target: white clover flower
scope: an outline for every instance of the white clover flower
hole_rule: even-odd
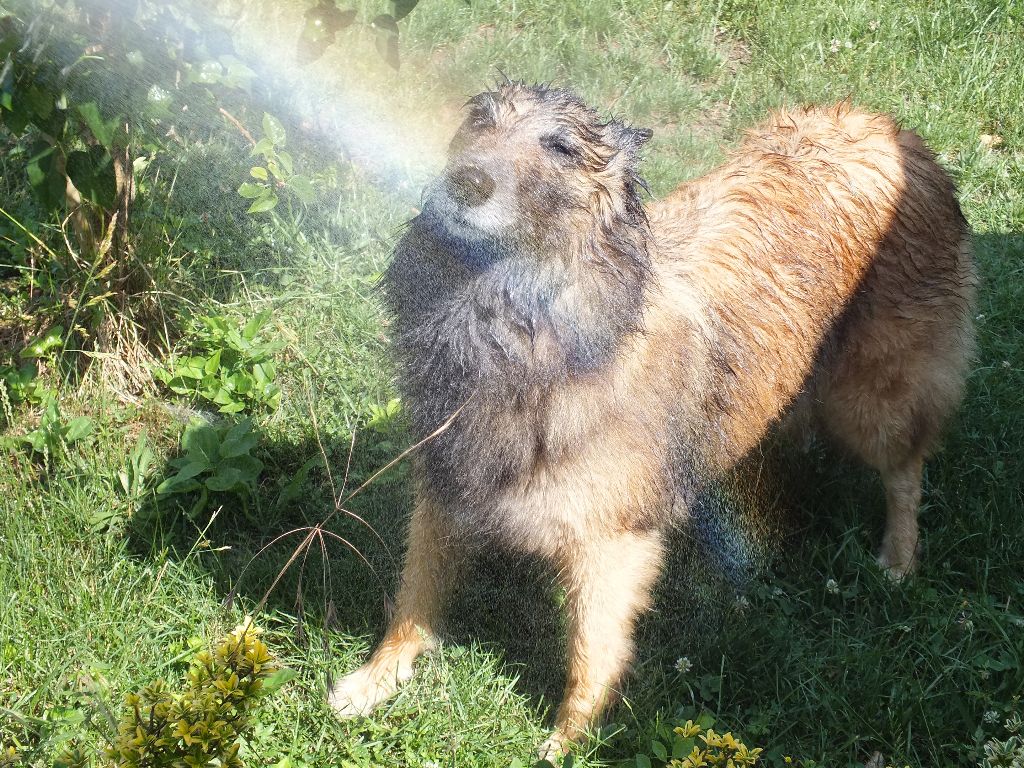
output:
[[[831,594],[839,594],[839,585],[837,581],[833,578],[829,578],[826,583],[825,587],[827,592]]]
[[[692,661],[686,656],[682,656],[676,660],[673,666],[675,670],[681,674],[686,674],[692,670]]]

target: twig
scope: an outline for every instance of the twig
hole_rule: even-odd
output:
[[[257,142],[241,122],[221,106],[218,111],[230,122],[234,125],[243,136],[249,141],[251,145],[255,146]]]

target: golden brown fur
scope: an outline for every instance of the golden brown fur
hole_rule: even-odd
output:
[[[507,83],[459,133],[448,178],[473,161],[499,179],[490,194],[477,178],[468,182],[474,199],[454,208],[501,233],[450,262],[446,250],[463,248],[465,224],[416,222],[397,252],[391,306],[397,317],[415,318],[395,345],[416,432],[437,428],[443,415],[467,408],[418,464],[419,484],[396,618],[368,664],[340,682],[330,698],[343,716],[364,712],[392,694],[432,638],[446,586],[466,540],[478,534],[551,559],[565,588],[569,625],[568,683],[546,753],[557,753],[603,709],[631,659],[632,622],[645,608],[663,556],[665,527],[684,517],[696,488],[746,455],[794,403],[883,476],[889,515],[879,562],[900,578],[915,566],[922,462],[961,394],[972,344],[970,313],[974,281],[966,228],[949,179],[915,134],[846,105],[778,113],[752,133],[723,167],[639,211],[634,197],[636,151],[646,136],[616,123],[602,123],[571,97]],[[504,183],[518,212],[510,225],[488,207]],[[552,146],[552,131],[583,143],[589,155]]]

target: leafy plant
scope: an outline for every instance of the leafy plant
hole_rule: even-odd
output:
[[[92,420],[86,416],[77,417],[65,422],[61,414],[57,400],[54,398],[49,400],[44,410],[40,425],[22,438],[35,452],[53,455],[67,446],[85,438],[94,430]]]
[[[1020,716],[1015,712],[1004,721],[1004,727],[1009,737],[1002,741],[994,737],[986,741],[984,745],[984,754],[980,762],[981,768],[1024,768],[1024,727]]]
[[[285,129],[278,119],[269,114],[264,114],[262,124],[263,136],[253,147],[252,154],[263,158],[264,164],[253,166],[249,174],[257,181],[242,183],[237,193],[244,198],[253,200],[247,213],[261,213],[273,210],[280,202],[278,191],[287,191],[302,203],[307,204],[314,200],[316,193],[312,180],[307,176],[294,172],[293,156],[284,149],[287,138]]]
[[[340,10],[332,0],[319,0],[316,5],[309,8],[304,16],[304,25],[298,44],[297,58],[300,62],[307,63],[320,58],[337,39],[337,33],[353,25],[357,15],[354,9]],[[369,25],[374,32],[375,46],[380,56],[395,70],[400,69],[399,40],[399,28],[397,22],[409,15],[418,4],[420,0],[392,0],[393,12],[376,16]]]
[[[133,448],[129,453],[124,467],[118,471],[117,476],[120,487],[131,503],[136,504],[145,492],[146,481],[152,470],[155,455],[149,444],[146,434],[142,432]]]
[[[6,436],[0,439],[0,446],[11,450],[19,445],[25,446],[35,455],[42,458],[47,465],[52,458],[63,456],[69,446],[88,437],[93,432],[93,422],[88,416],[81,416],[65,421],[61,413],[57,398],[51,395],[46,401],[39,425],[27,433],[18,437]]]
[[[156,456],[144,431],[127,455],[124,465],[113,474],[114,485],[124,495],[114,503],[97,506],[89,518],[90,524],[95,531],[111,530],[125,520],[131,518],[143,507],[145,499],[151,491],[151,480]]]
[[[17,367],[10,365],[0,366],[0,384],[5,390],[6,395],[12,403],[16,404],[24,402],[34,405],[39,405],[55,395],[55,391],[42,383],[38,377],[38,368],[34,362],[26,362]]]
[[[166,240],[166,222],[156,227],[148,217],[134,215],[141,199],[151,203],[157,185],[146,169],[159,167],[164,156],[173,156],[191,136],[207,141],[209,125],[224,125],[223,106],[237,107],[255,74],[231,54],[231,43],[209,23],[201,5],[144,1],[75,0],[57,3],[9,0],[0,9],[0,128],[16,139],[17,167],[42,216],[24,225],[1,207],[0,216],[13,232],[11,254],[27,299],[24,316],[56,316],[67,326],[65,347],[105,353],[78,359],[76,371],[95,361],[119,384],[138,390],[150,383],[140,363],[164,330],[164,303],[176,301],[177,292],[166,284],[175,270],[166,249],[140,235],[151,227],[153,239]],[[61,223],[59,236],[42,234],[46,220]]]
[[[78,744],[68,745],[57,758],[54,765],[70,768],[83,768],[95,764],[107,768],[170,768],[216,766],[223,768],[244,768],[239,754],[241,741],[252,727],[251,716],[261,700],[278,689],[295,675],[289,670],[281,668],[259,637],[257,629],[249,618],[230,633],[212,652],[202,651],[195,656],[177,691],[161,678],[127,696],[113,741],[96,760]]]
[[[673,752],[682,752],[685,756],[681,758],[674,757],[669,764],[673,768],[701,768],[705,766],[728,766],[729,768],[756,765],[763,748],[749,748],[729,732],[717,735],[711,727],[705,728],[688,720],[684,725],[674,728],[674,734],[681,740],[673,747]]]
[[[713,730],[714,718],[705,712],[695,720],[687,720],[683,725],[670,729],[666,725],[661,727],[656,737],[651,739],[649,751],[637,753],[634,759],[626,764],[633,768],[650,768],[655,764],[672,768],[706,768],[712,766],[721,766],[725,768],[738,768],[757,765],[763,752],[763,748],[750,748],[730,732],[720,734]],[[786,764],[793,764],[790,759],[786,757]]]
[[[16,404],[24,402],[33,405],[41,405],[56,397],[56,391],[44,384],[39,378],[39,369],[36,360],[45,359],[52,362],[57,349],[63,345],[64,328],[58,325],[49,329],[31,341],[20,353],[19,357],[26,361],[16,366],[14,364],[0,365],[0,386],[4,388],[4,393],[10,402]]]
[[[190,334],[190,343],[196,354],[182,357],[172,357],[166,367],[156,366],[153,374],[175,393],[218,404],[220,413],[239,413],[252,404],[276,409],[280,406],[281,390],[275,382],[276,369],[271,357],[284,346],[282,341],[265,339],[261,333],[271,313],[266,310],[244,323],[221,316],[203,316]]]
[[[185,429],[182,439],[183,455],[171,461],[170,466],[178,471],[157,485],[156,494],[163,497],[199,492],[199,498],[193,506],[190,515],[195,517],[205,509],[211,492],[235,495],[242,502],[245,512],[264,464],[250,453],[258,441],[247,419],[231,426],[217,427],[202,421],[195,421]]]

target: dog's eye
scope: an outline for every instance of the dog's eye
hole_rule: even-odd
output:
[[[575,158],[578,156],[575,148],[560,136],[556,135],[549,135],[541,138],[541,145],[546,149],[558,155],[568,158]]]

